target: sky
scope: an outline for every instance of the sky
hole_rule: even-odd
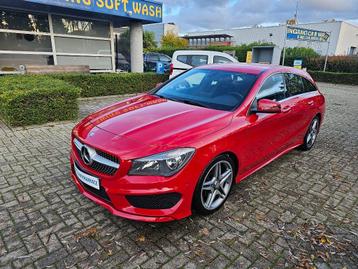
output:
[[[164,22],[175,22],[179,27],[181,33],[185,33],[200,30],[226,29],[231,28],[258,25],[273,25],[279,23],[283,23],[288,19],[293,17],[296,9],[297,0],[161,0],[164,4]],[[298,17],[299,23],[314,22],[330,19],[347,20],[358,25],[358,0],[299,0]]]

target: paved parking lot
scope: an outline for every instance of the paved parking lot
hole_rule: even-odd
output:
[[[357,268],[358,256],[358,87],[320,84],[326,96],[328,109],[326,120],[314,150],[304,153],[296,150],[282,157],[236,186],[224,209],[212,216],[206,217],[195,216],[181,221],[163,224],[149,224],[130,221],[112,216],[104,209],[80,195],[70,179],[68,158],[70,132],[75,123],[71,122],[26,128],[10,129],[0,123],[0,268],[88,268],[96,267],[107,268],[195,268],[285,268]],[[81,100],[81,116],[119,99],[112,98]]]

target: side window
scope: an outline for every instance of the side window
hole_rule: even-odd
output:
[[[186,64],[190,64],[189,61],[189,56],[185,55],[179,55],[177,58],[178,61],[183,63]]]
[[[159,61],[159,56],[154,54],[149,54],[147,59],[149,60],[147,61],[151,61],[154,62]]]
[[[285,75],[286,81],[286,85],[288,94],[288,98],[289,97],[301,94],[305,92],[305,89],[302,77],[295,74],[290,73],[286,73]]]
[[[264,99],[268,99],[276,101],[279,101],[286,98],[286,88],[285,84],[284,75],[282,74],[274,74],[265,80],[265,81],[258,93],[256,97],[256,100]]]
[[[301,78],[303,79],[304,89],[305,87],[305,92],[308,92],[317,91],[317,89],[314,84],[313,84],[308,80],[305,78]]]
[[[191,64],[194,68],[195,67],[208,64],[208,56],[204,55],[192,55],[191,58]]]
[[[190,65],[193,67],[195,67],[203,65],[208,64],[208,56],[206,55],[179,55],[177,58],[178,61],[188,65]]]
[[[233,62],[229,59],[225,57],[221,56],[214,56],[213,61],[214,64],[222,64],[227,63],[231,63]]]

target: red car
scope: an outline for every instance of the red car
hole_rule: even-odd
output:
[[[310,150],[314,144],[324,117],[325,107],[325,99],[310,76],[306,72],[291,68],[265,65],[223,64],[194,68],[159,86],[151,92],[117,103],[87,117],[74,128],[72,135],[72,151],[71,155],[72,177],[80,191],[87,197],[107,209],[113,214],[129,219],[152,222],[162,222],[176,220],[190,216],[193,211],[203,214],[213,213],[221,207],[228,197],[234,183],[239,182],[275,159],[293,149],[299,147],[304,150]]]

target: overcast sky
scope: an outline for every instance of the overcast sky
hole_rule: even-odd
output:
[[[164,22],[175,22],[180,28],[180,32],[184,33],[197,30],[203,30],[224,29],[236,27],[249,26],[257,24],[267,25],[285,22],[287,19],[292,18],[295,12],[297,0],[162,0],[164,3]],[[300,22],[313,22],[331,19],[349,20],[354,23],[358,24],[358,0],[299,0],[298,18]]]

